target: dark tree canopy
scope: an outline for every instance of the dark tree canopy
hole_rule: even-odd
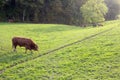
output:
[[[83,23],[84,22],[83,20],[83,16],[81,10],[80,10],[82,6],[86,4],[87,1],[90,1],[88,0],[0,0],[0,21],[9,21],[7,20],[12,19],[17,22],[26,22],[43,23],[55,23],[66,24],[79,25]],[[113,19],[117,14],[118,16],[118,6],[116,6],[113,4],[108,2],[113,1],[114,3],[114,0],[105,0],[107,5],[108,5],[109,8],[109,5],[107,4],[111,4],[115,6],[112,6],[112,9],[116,8],[115,9],[115,10],[111,12],[110,8],[109,11],[107,14],[106,18],[108,18],[105,20],[109,19]],[[113,12],[117,12],[115,13],[113,15]],[[110,17],[108,16],[112,15],[112,17]]]

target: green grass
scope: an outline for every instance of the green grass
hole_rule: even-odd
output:
[[[36,59],[16,66],[12,68],[8,69],[2,74],[0,75],[1,79],[2,80],[119,80],[120,78],[120,53],[120,37],[120,28],[119,21],[112,21],[110,22],[106,22],[104,23],[104,27],[100,27],[92,28],[94,27],[83,28],[72,26],[65,25],[49,24],[22,24],[18,23],[14,24],[2,23],[0,25],[0,50],[0,69],[4,69],[5,67],[10,65],[21,60],[29,59],[30,58],[38,55],[58,47],[75,41],[80,40],[86,37],[108,29],[112,27],[117,27],[112,30],[105,33],[97,36],[88,40],[84,41],[81,43],[76,44],[53,53],[40,57]],[[14,36],[22,36],[26,37],[31,38],[37,43],[40,49],[39,53],[35,51],[32,55],[29,51],[26,55],[24,52],[24,48],[22,48],[22,49],[18,47],[18,53],[12,52],[11,43],[11,38]]]

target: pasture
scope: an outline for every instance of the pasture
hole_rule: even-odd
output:
[[[120,21],[111,21],[107,22],[104,22],[104,26],[102,27],[91,27],[82,28],[77,26],[73,26],[53,24],[37,24],[17,23],[0,23],[0,70],[5,70],[4,72],[0,74],[0,80],[119,80],[120,78],[120,53],[120,25]],[[35,52],[32,54],[28,51],[25,55],[24,51],[24,48],[17,47],[17,52],[12,52],[12,47],[11,40],[13,36],[18,36],[30,38],[36,43],[38,44],[39,48],[39,52]],[[41,55],[48,51],[52,50],[59,47],[76,41],[84,39],[84,38],[109,29],[112,28],[113,26],[114,28],[108,31],[98,35],[89,39],[73,45],[64,48],[55,52],[38,57],[32,60],[31,59],[41,54]],[[19,64],[15,65],[14,67],[8,68],[7,67],[13,64],[18,63],[22,60],[27,60],[26,62]]]

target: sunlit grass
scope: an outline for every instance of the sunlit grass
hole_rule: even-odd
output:
[[[15,79],[25,80],[29,79],[34,80],[63,80],[69,80],[67,79],[74,80],[91,80],[95,79],[100,80],[111,80],[116,79],[114,80],[119,80],[120,66],[118,63],[120,62],[119,56],[120,49],[119,51],[120,44],[119,46],[120,38],[119,40],[120,34],[119,21],[112,21],[114,22],[110,22],[104,23],[104,27],[100,27],[92,28],[94,27],[83,28],[72,26],[65,25],[49,24],[4,24],[0,24],[0,48],[1,46],[0,55],[0,69],[2,69],[11,64],[19,61],[22,59],[26,59],[32,57],[33,57],[47,51],[58,47],[75,41],[80,40],[86,37],[108,29],[112,27],[118,27],[106,33],[105,33],[90,39],[78,44],[76,44],[58,51],[53,53],[22,64],[18,65],[15,67],[7,70],[1,75],[1,79],[10,80],[17,80]],[[29,51],[26,55],[24,52],[24,48],[22,48],[22,49],[18,47],[18,53],[12,52],[11,43],[11,38],[14,36],[19,36],[31,38],[33,41],[37,43],[40,49],[39,53],[37,52],[33,52],[35,53],[31,55]]]

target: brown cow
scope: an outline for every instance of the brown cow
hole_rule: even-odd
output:
[[[17,45],[18,46],[23,47],[25,47],[26,51],[25,52],[26,54],[27,50],[30,50],[32,53],[32,50],[38,51],[38,46],[30,39],[18,37],[13,37],[12,40],[12,46],[15,52],[16,50]]]
[[[14,20],[12,19],[8,19],[9,24],[10,23],[14,22]]]

